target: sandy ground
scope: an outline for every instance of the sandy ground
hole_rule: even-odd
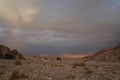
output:
[[[56,57],[49,57],[31,56],[27,56],[24,58],[26,58],[25,60],[21,60],[21,65],[17,65],[15,64],[16,60],[8,60],[0,59],[0,80],[120,80],[120,61],[108,61],[104,62],[92,61],[83,61],[82,59],[68,58],[62,58],[62,60],[57,60]]]

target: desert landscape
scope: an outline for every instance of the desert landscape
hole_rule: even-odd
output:
[[[112,48],[108,49],[104,49],[97,52],[91,55],[78,58],[72,57],[66,57],[61,56],[57,57],[53,56],[36,56],[24,55],[24,59],[23,56],[18,58],[10,58],[10,56],[4,57],[1,56],[0,63],[0,80],[120,80],[120,44],[118,44],[118,45]],[[4,48],[1,52],[0,54],[4,56],[7,54],[8,54],[7,51],[3,51],[7,49]],[[2,54],[2,52],[6,52],[6,53]],[[14,55],[11,53],[9,53],[9,54]],[[19,53],[14,53],[14,54],[18,54]],[[4,45],[3,47],[5,47]],[[2,50],[2,46],[1,49]]]
[[[120,0],[0,0],[0,80],[120,80]]]

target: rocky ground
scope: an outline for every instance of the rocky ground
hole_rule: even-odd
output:
[[[0,80],[120,80],[120,61],[118,60],[114,61],[85,61],[81,59],[69,58],[63,58],[49,57],[31,56],[25,56],[26,59],[24,60],[19,60],[21,61],[15,60],[10,60],[0,59]]]

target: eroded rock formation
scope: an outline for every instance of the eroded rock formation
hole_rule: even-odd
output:
[[[17,49],[10,50],[10,48],[9,47],[4,45],[0,45],[0,58],[9,59],[24,59],[23,55],[20,53],[19,53]]]

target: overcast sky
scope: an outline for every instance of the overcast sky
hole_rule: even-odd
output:
[[[4,44],[9,46],[13,48],[17,48],[20,51],[25,54],[59,54],[70,53],[70,54],[74,53],[93,52],[103,48],[107,48],[111,47],[120,42],[120,0],[0,0],[0,44]]]

